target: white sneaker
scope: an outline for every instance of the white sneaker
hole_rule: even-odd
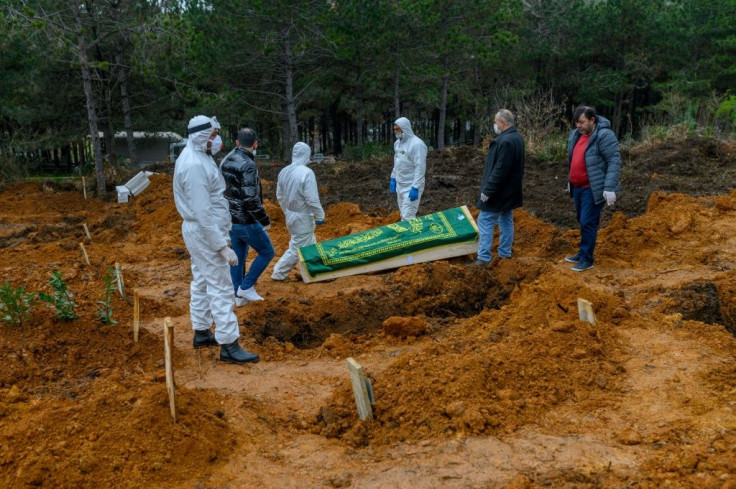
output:
[[[243,289],[239,287],[236,294],[236,297],[243,298],[248,302],[259,301],[264,301],[263,297],[257,294],[254,287],[251,287],[247,289]]]
[[[251,302],[243,298],[235,296],[235,307],[241,307]]]

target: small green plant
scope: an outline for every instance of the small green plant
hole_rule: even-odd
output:
[[[557,136],[555,137],[549,136],[547,137],[537,139],[536,145],[532,148],[527,148],[529,153],[533,154],[537,158],[544,161],[555,162],[566,161],[567,151],[567,139]]]
[[[29,317],[31,309],[37,304],[35,293],[26,293],[23,287],[14,288],[6,281],[0,289],[0,319],[14,326],[22,326],[24,321]]]
[[[736,96],[732,95],[720,103],[715,115],[718,121],[723,125],[725,129],[733,131],[736,130]]]
[[[43,293],[39,293],[40,300],[46,302],[50,308],[54,308],[56,316],[63,321],[72,321],[78,318],[74,310],[76,305],[73,299],[73,294],[69,292],[60,272],[53,270],[52,277],[48,282],[51,286],[53,290],[53,295]]]
[[[99,306],[97,310],[100,321],[105,324],[117,324],[117,321],[113,317],[113,313],[112,300],[114,293],[117,288],[117,276],[113,267],[109,267],[108,270],[103,279],[105,283],[105,287],[103,295],[104,300],[98,302]]]

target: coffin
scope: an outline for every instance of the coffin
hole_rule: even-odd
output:
[[[304,282],[313,282],[345,276],[385,270],[424,262],[477,253],[478,227],[466,206],[455,208],[388,225],[303,247],[298,250],[302,278]]]

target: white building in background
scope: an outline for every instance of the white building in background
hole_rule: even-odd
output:
[[[176,156],[186,144],[186,139],[177,133],[173,132],[156,132],[134,131],[133,133],[139,165],[146,165],[154,163],[167,161],[167,157],[173,160]],[[129,153],[127,141],[127,133],[123,131],[115,133],[113,152],[121,162],[129,157]],[[103,133],[100,132],[100,138],[104,141]]]

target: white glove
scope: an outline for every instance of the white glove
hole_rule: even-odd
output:
[[[481,201],[484,202],[488,201],[489,197],[483,193],[481,193],[480,198]]]
[[[603,191],[603,196],[608,206],[610,206],[614,204],[616,200],[616,196],[615,192],[613,192]]]
[[[264,232],[265,231],[267,231],[271,228],[271,224],[269,224],[263,227]]]
[[[229,247],[223,247],[219,252],[222,257],[227,261],[230,266],[234,266],[238,265],[238,259],[236,253]]]

